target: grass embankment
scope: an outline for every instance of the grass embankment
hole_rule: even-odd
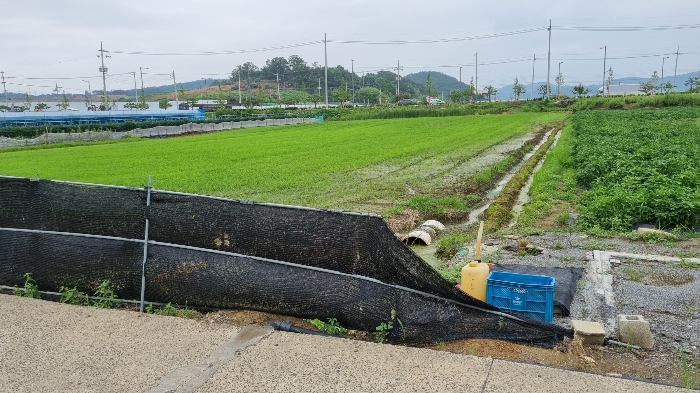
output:
[[[600,96],[581,98],[577,98],[571,109],[581,110],[602,109],[630,109],[651,108],[684,107],[700,106],[700,94],[686,93],[669,93],[667,94],[660,94],[649,96],[608,96],[604,97]]]
[[[517,220],[516,228],[520,230],[536,226],[546,229],[556,229],[569,221],[569,213],[577,201],[579,189],[576,183],[575,172],[572,167],[573,131],[569,123],[563,129],[557,144],[546,157],[542,167],[535,173],[529,193],[530,199],[524,207]]]
[[[142,187],[151,174],[156,188],[278,203],[375,211],[379,212],[408,200],[413,196],[432,195],[460,165],[483,150],[512,137],[524,134],[538,125],[561,118],[561,114],[520,113],[507,115],[379,120],[356,122],[334,122],[292,126],[247,129],[186,137],[162,139],[134,139],[109,143],[91,143],[69,146],[55,145],[0,152],[0,174]],[[453,196],[464,199],[464,195],[445,195],[439,197]]]
[[[534,225],[546,228],[566,227],[569,211],[579,211],[578,228],[594,234],[625,233],[636,223],[649,223],[665,229],[681,229],[696,228],[700,222],[700,108],[669,108],[661,110],[644,110],[579,112],[572,117],[557,146],[549,155],[542,168],[535,177],[530,193],[531,199],[518,219],[518,227],[523,228]]]
[[[517,200],[521,190],[526,184],[539,162],[543,159],[554,142],[556,137],[557,132],[553,131],[549,136],[547,140],[518,170],[506,184],[499,196],[493,202],[484,213],[484,218],[485,224],[484,229],[488,232],[494,232],[504,227],[512,221],[513,217],[512,210]]]
[[[331,108],[324,112],[327,120],[360,120],[429,117],[441,117],[494,114],[512,113],[549,112],[560,112],[569,110],[559,106],[552,100],[535,100],[533,101],[507,101],[460,104],[454,103],[438,106],[429,106],[422,104],[406,106],[375,106],[348,108]]]

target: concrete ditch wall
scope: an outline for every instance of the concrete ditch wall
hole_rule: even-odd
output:
[[[126,137],[143,137],[148,138],[197,133],[204,133],[235,129],[245,128],[313,123],[317,120],[313,118],[287,118],[283,119],[275,119],[255,120],[236,122],[208,123],[188,123],[178,126],[157,126],[152,128],[142,129],[138,128],[127,132],[95,131],[89,131],[78,133],[47,133],[32,139],[17,139],[0,137],[0,148],[23,146],[29,146],[53,143],[98,141],[102,140],[119,139]]]

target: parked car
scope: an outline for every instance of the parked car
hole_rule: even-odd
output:
[[[429,102],[430,105],[441,105],[445,104],[445,102],[441,100],[436,98],[431,98]]]
[[[397,105],[416,105],[418,104],[417,100],[408,98],[405,98],[398,101],[397,100]]]

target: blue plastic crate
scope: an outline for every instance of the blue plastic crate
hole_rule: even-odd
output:
[[[555,280],[553,277],[496,271],[490,273],[487,279],[487,286],[486,301],[502,310],[533,319],[539,319],[548,322],[553,322],[553,304]]]

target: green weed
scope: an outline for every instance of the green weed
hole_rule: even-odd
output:
[[[681,382],[681,386],[687,389],[694,389],[700,387],[700,358],[687,354],[680,349],[678,358],[672,358],[672,362],[676,366],[679,378]]]
[[[642,271],[629,266],[625,266],[620,269],[627,279],[634,281],[641,282],[644,278],[646,276],[644,272]]]
[[[610,243],[601,240],[595,239],[591,239],[577,244],[578,247],[583,248],[589,250],[605,250],[612,246],[611,245]]]
[[[154,307],[153,303],[149,303],[145,308],[145,312],[151,314],[170,316],[174,316],[184,318],[190,318],[198,316],[200,314],[196,310],[192,310],[185,306],[185,308],[180,308],[176,307],[169,303],[160,308]]]
[[[71,288],[61,286],[59,290],[61,294],[59,301],[60,303],[64,303],[76,305],[89,305],[90,303],[89,298],[82,292],[78,290],[75,286]]]
[[[371,336],[377,343],[384,343],[387,339],[390,332],[394,327],[393,322],[389,321],[387,322],[383,322],[375,328],[375,332],[371,332]]]
[[[678,262],[678,266],[682,268],[693,268],[695,269],[700,268],[700,264],[695,262],[690,261],[684,258],[680,258],[682,259]]]
[[[454,284],[461,283],[461,272],[462,268],[466,265],[466,262],[462,263],[459,263],[449,267],[438,267],[437,269],[440,274],[448,281]]]
[[[569,223],[570,217],[569,213],[562,213],[557,216],[555,221],[560,225],[563,226],[567,225]]]
[[[110,284],[110,280],[104,280],[98,287],[95,292],[93,296],[98,299],[93,299],[92,306],[99,308],[110,308],[119,306],[121,304],[121,300],[117,299],[117,296]]]
[[[453,257],[458,251],[464,247],[469,237],[466,233],[460,232],[453,232],[447,234],[440,237],[437,245],[436,246],[436,254],[439,258],[448,259]]]
[[[25,273],[24,276],[25,280],[24,287],[25,291],[21,291],[16,285],[13,289],[13,294],[19,296],[40,299],[41,295],[35,280],[33,278],[31,273]]]
[[[306,319],[306,321],[315,326],[319,331],[334,335],[338,335],[341,336],[346,334],[349,330],[341,326],[338,322],[336,318],[329,318],[328,322],[324,322],[318,319]]]
[[[689,258],[700,258],[700,251],[696,251],[676,250],[678,251],[674,251],[674,255],[682,259]]]

